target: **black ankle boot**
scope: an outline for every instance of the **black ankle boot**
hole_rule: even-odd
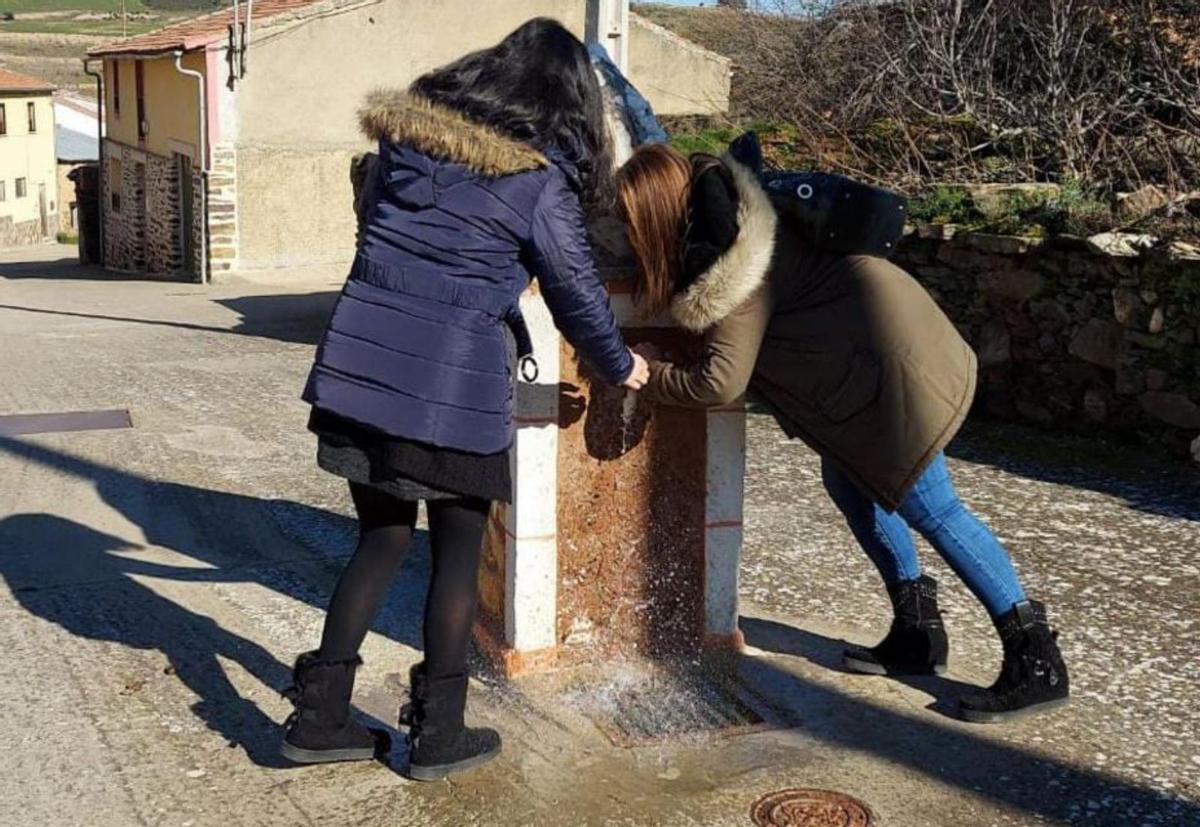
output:
[[[846,668],[860,673],[883,675],[941,674],[945,671],[948,655],[948,640],[937,604],[937,582],[931,577],[924,575],[917,579],[904,581],[887,587],[894,609],[894,618],[888,633],[881,643],[872,648],[856,647],[844,651],[843,663]]]
[[[293,672],[294,685],[282,693],[293,703],[295,710],[285,723],[286,731],[280,752],[283,756],[296,763],[317,763],[374,759],[387,754],[390,748],[390,738],[385,731],[369,729],[350,717],[350,704],[356,669],[362,662],[360,658],[340,661],[321,661],[317,652],[307,652],[297,658]]]
[[[400,723],[410,727],[410,777],[415,780],[432,781],[482,765],[501,753],[501,740],[499,734],[488,728],[469,729],[463,724],[468,682],[466,674],[430,679],[425,672],[424,664],[418,664],[411,671],[411,701],[401,709]]]
[[[1067,704],[1069,695],[1069,679],[1066,667],[1057,643],[1057,632],[1049,628],[1044,605],[1035,601],[1024,601],[1015,605],[1013,609],[995,621],[1004,649],[1004,657],[999,677],[991,687],[963,699],[960,703],[961,717],[972,722],[989,723],[1002,722],[1038,711],[1044,711]]]

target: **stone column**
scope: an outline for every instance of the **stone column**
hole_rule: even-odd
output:
[[[521,302],[534,337],[540,375],[537,383],[516,386],[517,432],[513,453],[514,503],[496,509],[489,532],[482,575],[479,641],[509,675],[628,656],[656,656],[736,651],[742,645],[737,626],[737,584],[742,535],[743,478],[745,461],[744,410],[741,404],[711,411],[653,408],[633,395],[594,380],[555,330],[542,300],[533,290]],[[624,283],[611,284],[612,304],[629,342],[652,341],[669,353],[685,358],[698,352],[698,341],[661,319],[639,319]]]

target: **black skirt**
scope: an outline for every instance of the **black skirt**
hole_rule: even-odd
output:
[[[483,455],[434,446],[426,443],[395,437],[314,407],[307,427],[319,437],[318,465],[325,470],[353,482],[370,485],[401,499],[419,500],[473,497],[491,501],[511,502],[512,486],[508,451]]]

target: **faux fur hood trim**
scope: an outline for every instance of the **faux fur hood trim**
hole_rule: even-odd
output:
[[[731,172],[738,195],[738,236],[730,248],[726,251],[686,289],[672,300],[671,315],[684,328],[697,333],[703,332],[733,312],[764,282],[773,258],[778,217],[768,196],[751,170],[727,154],[721,160]]]
[[[369,94],[358,113],[360,129],[371,140],[387,139],[413,148],[432,157],[460,164],[481,175],[497,177],[549,167],[549,160],[541,152],[490,127],[471,121],[457,111],[401,89],[380,89]]]

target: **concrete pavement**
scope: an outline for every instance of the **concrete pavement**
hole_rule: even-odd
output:
[[[8,656],[0,686],[0,825],[38,825],[741,825],[758,796],[796,785],[841,790],[868,802],[882,825],[1180,825],[1200,823],[1200,663],[1195,654],[1200,611],[1200,477],[1193,468],[1130,449],[975,423],[954,446],[952,465],[960,490],[1009,544],[1031,594],[1048,602],[1072,670],[1075,703],[1063,712],[1004,728],[968,726],[945,715],[963,686],[992,680],[1000,650],[983,612],[931,552],[925,555],[943,585],[952,643],[951,679],[900,682],[842,674],[836,665],[843,640],[873,641],[888,623],[883,590],[820,489],[818,464],[805,447],[785,442],[768,418],[752,416],[742,625],[752,649],[739,665],[740,685],[776,713],[777,727],[726,738],[686,736],[634,748],[615,747],[585,714],[588,700],[603,702],[628,681],[633,665],[505,685],[482,681],[471,699],[473,716],[504,731],[506,755],[484,770],[447,784],[415,785],[381,764],[292,769],[275,757],[290,660],[317,641],[325,601],[355,537],[344,485],[316,469],[299,390],[338,283],[328,276],[295,288],[234,283],[215,287],[115,279],[73,265],[69,248],[0,252],[0,414],[128,408],[133,429],[0,438],[0,645]],[[363,714],[392,726],[402,677],[419,657],[420,604],[429,555],[421,541],[367,642],[356,702]]]

